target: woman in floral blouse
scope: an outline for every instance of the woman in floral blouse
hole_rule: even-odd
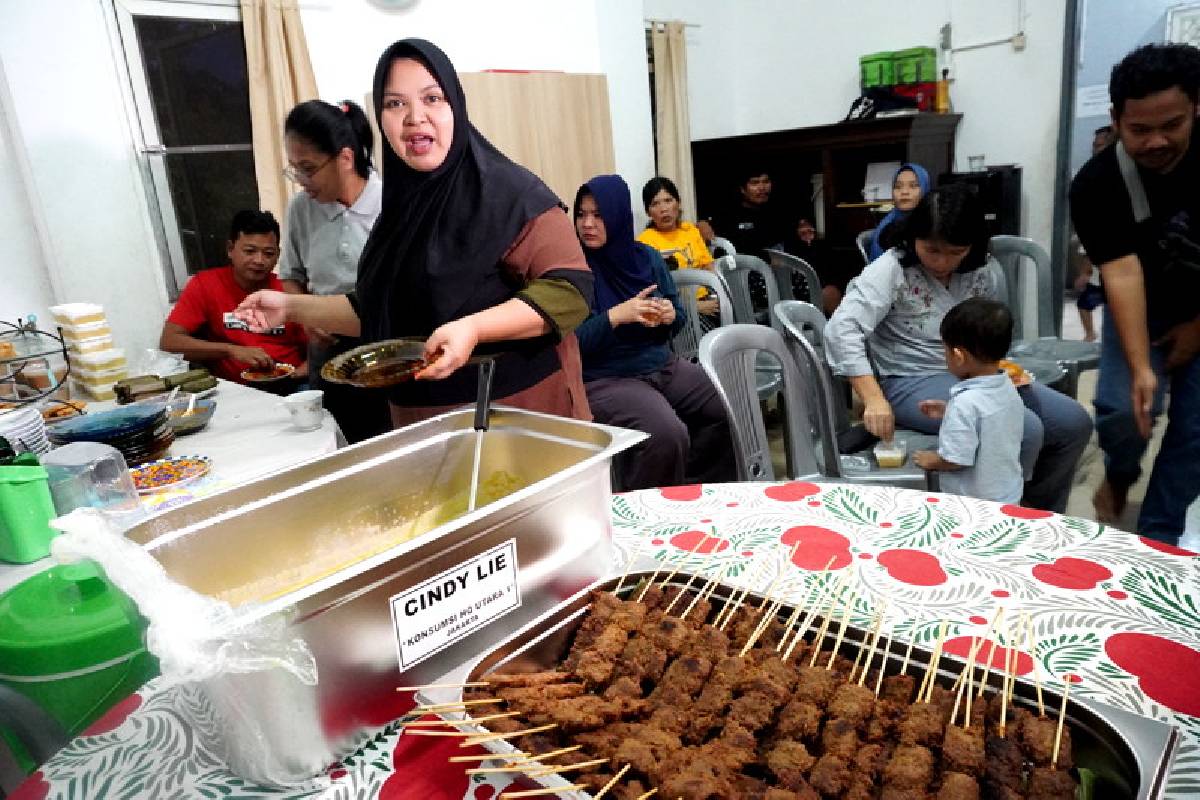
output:
[[[988,257],[983,211],[974,192],[966,185],[952,184],[933,191],[899,225],[892,240],[897,244],[871,263],[849,285],[845,298],[829,322],[826,333],[827,356],[835,372],[846,377],[864,403],[864,426],[878,437],[891,440],[896,426],[934,434],[940,422],[924,415],[919,408],[921,400],[947,400],[956,378],[947,371],[939,329],[943,317],[954,305],[970,297],[981,296],[1003,301],[1006,297],[1001,271]],[[1077,462],[1091,434],[1092,419],[1078,402],[1050,388],[1035,383],[1018,390],[1027,408],[1022,446],[1025,464],[1037,456],[1023,499],[1024,505],[1061,512],[1065,509]]]

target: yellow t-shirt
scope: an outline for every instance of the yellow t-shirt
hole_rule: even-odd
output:
[[[642,230],[636,239],[659,251],[678,250],[673,256],[678,268],[703,267],[711,263],[713,259],[704,242],[697,227],[689,223],[683,222],[676,229],[668,233],[664,233],[651,226]]]

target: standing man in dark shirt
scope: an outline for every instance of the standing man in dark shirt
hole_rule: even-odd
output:
[[[1114,521],[1124,508],[1128,489],[1137,479],[1153,422],[1161,412],[1166,391],[1171,394],[1167,428],[1152,472],[1138,524],[1139,533],[1165,542],[1176,543],[1184,528],[1186,509],[1200,493],[1200,225],[1200,137],[1193,135],[1200,82],[1200,50],[1186,45],[1147,45],[1129,54],[1111,73],[1110,96],[1118,144],[1095,155],[1073,179],[1070,198],[1073,222],[1089,258],[1101,271],[1108,307],[1104,322],[1099,382],[1095,402],[1099,441],[1106,458],[1106,479],[1094,498],[1099,519]]]

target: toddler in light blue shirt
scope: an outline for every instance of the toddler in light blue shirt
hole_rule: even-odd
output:
[[[998,366],[1012,342],[1013,318],[1006,305],[977,296],[955,306],[945,316],[940,327],[947,367],[961,381],[951,388],[949,401],[927,400],[920,403],[921,412],[934,419],[941,419],[937,451],[917,451],[912,458],[923,469],[941,471],[940,488],[944,492],[1007,503],[1019,503],[1023,492],[1024,478],[1019,456],[1025,407],[1007,373]]]

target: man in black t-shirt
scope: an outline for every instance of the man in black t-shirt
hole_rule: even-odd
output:
[[[1095,403],[1099,441],[1106,458],[1106,480],[1095,496],[1098,519],[1114,522],[1124,508],[1128,488],[1137,480],[1150,431],[1169,387],[1171,396],[1168,424],[1150,479],[1138,524],[1140,534],[1174,543],[1183,532],[1187,508],[1200,493],[1200,293],[1200,136],[1193,135],[1200,83],[1200,51],[1187,45],[1148,45],[1134,51],[1113,69],[1110,84],[1113,120],[1119,143],[1096,154],[1075,176],[1070,193],[1072,220],[1090,260],[1100,268],[1108,306],[1103,328],[1100,373]]]

